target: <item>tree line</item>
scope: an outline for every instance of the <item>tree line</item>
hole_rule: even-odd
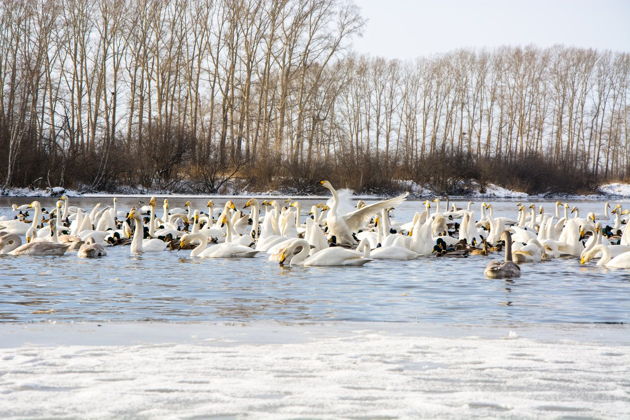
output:
[[[354,4],[339,0],[0,0],[0,180],[3,186],[63,186],[96,190],[114,190],[121,185],[166,189],[190,188],[200,192],[216,192],[230,178],[251,189],[290,188],[307,192],[322,177],[359,190],[396,189],[396,180],[412,180],[451,192],[468,179],[499,183],[531,191],[586,189],[601,180],[630,178],[629,103],[630,53],[571,48],[505,47],[490,51],[461,50],[411,61],[388,60],[355,54],[350,46],[366,24]]]

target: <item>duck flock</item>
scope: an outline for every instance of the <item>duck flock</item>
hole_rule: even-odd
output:
[[[478,219],[471,201],[463,210],[447,203],[445,209],[440,208],[440,200],[426,201],[409,222],[395,222],[389,214],[406,199],[407,194],[370,204],[359,201],[350,209],[349,198],[326,181],[322,183],[333,194],[327,203],[313,204],[304,220],[300,201],[259,200],[250,198],[241,210],[230,200],[217,210],[212,200],[202,209],[194,209],[188,201],[183,208],[170,208],[168,199],[164,199],[159,217],[156,198],[151,198],[148,205],[127,210],[118,209],[116,197],[111,206],[96,205],[90,209],[71,206],[67,197],[61,197],[51,211],[44,210],[38,201],[22,206],[13,205],[14,219],[0,221],[0,255],[60,256],[72,251],[82,258],[106,257],[108,246],[129,246],[131,254],[158,253],[170,250],[189,250],[192,258],[250,258],[262,253],[282,266],[362,266],[375,259],[408,260],[424,257],[463,257],[503,252],[504,259],[490,262],[484,272],[490,278],[519,277],[521,271],[518,264],[542,262],[561,257],[578,259],[582,265],[598,258],[597,265],[613,268],[630,268],[630,246],[629,211],[618,204],[603,203],[603,214],[590,213],[581,218],[579,209],[556,201],[554,214],[545,213],[542,207],[517,203],[514,218],[495,217],[492,204],[480,203]]]

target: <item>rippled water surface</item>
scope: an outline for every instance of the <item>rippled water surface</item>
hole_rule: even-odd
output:
[[[22,257],[0,256],[0,321],[22,322],[51,320],[66,321],[238,321],[257,320],[318,321],[342,320],[367,321],[466,323],[525,322],[529,323],[568,322],[579,323],[630,322],[630,270],[605,270],[591,264],[581,267],[576,259],[560,259],[539,264],[522,265],[522,277],[511,281],[486,279],[482,272],[490,258],[475,256],[463,259],[423,258],[412,261],[374,261],[360,268],[282,268],[262,254],[253,259],[191,259],[187,250],[131,256],[128,247],[108,248],[108,256],[98,260],[80,260],[74,253],[61,257]],[[421,206],[420,202],[409,201],[396,210],[395,219],[407,222]],[[494,202],[496,214],[515,216],[515,202]],[[24,203],[30,198],[0,200],[0,214],[9,214],[9,202]],[[90,207],[98,201],[109,203],[108,199],[72,199],[72,204]],[[582,211],[602,211],[599,202],[576,203]],[[119,201],[121,207],[137,204],[138,198]],[[174,199],[170,206],[181,205],[185,200]],[[42,205],[50,207],[53,201],[42,199]],[[192,203],[201,207],[206,200],[197,200]],[[553,203],[541,203],[551,212]]]

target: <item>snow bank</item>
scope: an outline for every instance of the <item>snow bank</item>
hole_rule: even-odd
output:
[[[609,196],[630,197],[630,184],[624,183],[612,183],[608,184],[601,185],[598,189],[602,194]]]
[[[63,195],[70,197],[78,197],[83,195],[76,190],[66,189],[62,187],[53,187],[51,188],[42,189],[20,188],[12,188],[0,190],[0,195],[4,196],[21,197],[59,197]]]
[[[430,187],[426,185],[422,185],[412,180],[399,180],[398,183],[401,187],[404,190],[415,196],[420,197],[432,196],[436,194]]]
[[[501,198],[526,198],[530,196],[527,193],[510,190],[502,187],[495,184],[490,183],[486,185],[484,192],[481,192],[480,189],[476,189],[471,195],[474,197]]]
[[[566,336],[585,337],[581,329],[557,327],[558,335],[553,341],[528,338],[529,331],[511,327],[483,338],[470,329],[467,335],[424,334],[411,331],[397,331],[395,327],[356,324],[348,326],[285,326],[276,324],[222,326],[198,324],[154,324],[148,330],[138,323],[122,333],[134,335],[125,342],[103,345],[101,336],[119,337],[120,328],[115,325],[77,325],[64,327],[74,341],[79,334],[84,344],[60,345],[37,345],[37,328],[47,331],[41,334],[60,337],[65,331],[57,326],[1,326],[2,336],[17,343],[0,348],[1,418],[77,417],[82,418],[288,418],[302,417],[315,418],[458,418],[481,417],[504,418],[556,417],[560,416],[622,418],[628,415],[627,390],[630,373],[630,346],[612,343],[574,341]],[[171,332],[171,340],[155,342],[160,329],[186,334],[185,340]],[[619,327],[612,334],[627,335],[627,327]],[[599,325],[597,335],[615,327]]]

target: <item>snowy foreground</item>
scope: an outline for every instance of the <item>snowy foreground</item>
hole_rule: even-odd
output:
[[[428,417],[451,418],[488,417],[533,418],[628,418],[630,414],[630,328],[623,325],[568,325],[477,327],[442,325],[350,323],[291,325],[261,322],[248,324],[0,324],[0,418],[76,417],[81,418],[336,418],[409,418]]]

